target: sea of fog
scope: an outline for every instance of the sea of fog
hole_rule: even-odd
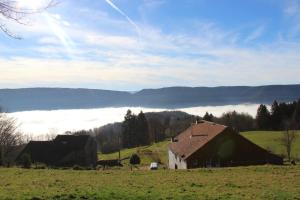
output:
[[[73,131],[85,129],[90,129],[110,123],[122,121],[127,110],[130,109],[137,114],[142,110],[144,112],[156,112],[169,110],[171,109],[157,109],[138,107],[123,107],[119,108],[109,108],[87,109],[58,110],[48,111],[29,111],[10,113],[9,116],[15,118],[18,124],[20,130],[23,134],[31,136],[40,136],[50,134],[61,134],[67,131]],[[202,116],[207,112],[211,113],[216,116],[219,116],[228,111],[234,111],[247,113],[253,116],[255,116],[259,104],[243,104],[241,105],[211,106],[176,109],[190,114]]]

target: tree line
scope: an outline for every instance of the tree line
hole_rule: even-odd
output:
[[[300,98],[298,101],[290,102],[292,103],[287,103],[283,102],[279,103],[275,100],[271,106],[271,109],[269,110],[266,105],[261,104],[258,109],[257,111],[256,120],[257,129],[260,130],[280,130],[293,129],[295,130],[300,128]]]
[[[120,148],[129,148],[147,145],[159,142],[177,135],[197,121],[202,120],[211,121],[232,127],[238,131],[269,130],[273,130],[278,131],[283,130],[288,134],[288,130],[300,130],[300,100],[288,103],[274,101],[270,108],[262,103],[258,108],[255,118],[246,113],[239,113],[235,111],[225,113],[219,117],[214,116],[207,112],[203,117],[191,115],[180,111],[168,111],[143,113],[142,111],[137,115],[128,110],[124,117],[123,122],[115,123],[92,129],[73,132],[67,134],[88,134],[94,136],[98,142],[100,151],[103,153],[117,152]],[[0,112],[0,165],[6,163],[10,163],[12,157],[13,147],[20,146],[25,142],[24,137],[18,132],[15,120]],[[292,143],[289,138],[293,138],[293,133],[291,137],[286,137],[284,143],[288,146]]]
[[[289,129],[300,129],[299,125],[300,119],[299,115],[300,111],[300,100],[288,103],[274,101],[272,105],[268,108],[269,106],[262,104],[258,107],[256,116],[254,117],[246,113],[241,113],[234,111],[223,113],[219,118],[207,112],[202,117],[192,115],[178,111],[168,111],[143,113],[142,111],[136,115],[129,109],[125,115],[123,122],[110,124],[87,131],[80,131],[76,134],[87,134],[94,135],[98,142],[100,151],[104,153],[116,152],[121,148],[129,148],[147,145],[159,142],[175,136],[180,133],[198,120],[203,120],[210,121],[232,127],[237,131],[272,130],[277,131]]]
[[[273,102],[269,109],[267,105],[262,104],[258,107],[256,116],[254,117],[246,113],[239,113],[235,111],[224,113],[221,117],[216,117],[211,114],[207,112],[203,117],[203,120],[210,121],[218,123],[232,127],[238,131],[266,130],[273,131],[281,131],[289,129],[295,130],[300,129],[300,98],[298,101],[288,102],[290,103],[282,102],[279,103],[276,101]]]
[[[128,110],[124,117],[124,121],[105,125],[101,127],[88,130],[84,130],[80,131],[72,132],[69,134],[88,134],[94,136],[98,142],[98,146],[99,150],[103,153],[109,153],[118,151],[121,148],[129,148],[133,147],[142,146],[163,141],[167,138],[169,138],[177,135],[188,127],[197,120],[199,120],[202,118],[192,115],[190,115],[184,112],[178,111],[173,111],[153,112],[143,113],[142,110],[139,114],[135,114],[130,110]]]

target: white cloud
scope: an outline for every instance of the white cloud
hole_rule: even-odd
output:
[[[97,34],[89,34],[91,35],[86,35],[85,39],[88,44],[95,45],[104,46],[108,48],[114,49],[116,48],[121,49],[119,48],[126,49],[136,49],[139,45],[138,41],[135,39],[131,37],[125,36],[116,36]]]
[[[9,54],[10,59],[4,57],[0,58],[0,83],[2,87],[49,86],[75,86],[82,85],[90,87],[105,87],[111,89],[115,86],[125,88],[121,85],[134,89],[146,87],[156,87],[178,85],[188,85],[193,86],[206,85],[210,86],[221,85],[254,85],[280,83],[297,83],[298,79],[300,60],[298,53],[300,49],[300,44],[296,42],[292,43],[284,40],[277,41],[254,48],[250,47],[240,47],[238,41],[240,36],[238,30],[224,30],[212,22],[195,22],[192,27],[194,33],[184,32],[168,34],[157,28],[143,24],[139,24],[141,34],[139,39],[135,33],[125,31],[129,24],[124,20],[111,19],[107,12],[98,16],[100,23],[109,23],[113,30],[120,30],[116,32],[99,28],[87,29],[82,24],[70,23],[61,15],[54,13],[48,13],[47,16],[38,17],[31,26],[22,27],[23,34],[30,39],[35,39],[36,43],[23,48],[23,52],[27,51],[35,56],[19,57],[11,53],[15,50],[5,46],[0,48],[1,54]],[[264,26],[258,26],[245,40],[250,42],[260,37],[264,31]],[[83,9],[82,13],[91,14]],[[15,29],[21,30],[19,26]]]
[[[193,86],[206,85],[210,86],[223,85],[255,85],[280,83],[284,84],[291,83],[297,83],[298,79],[300,59],[298,55],[300,49],[299,45],[293,48],[289,45],[283,48],[284,44],[277,44],[283,49],[274,51],[278,47],[271,47],[259,50],[252,50],[237,48],[221,48],[207,51],[206,53],[214,57],[213,59],[209,57],[196,57],[153,55],[145,53],[132,53],[117,51],[105,51],[109,59],[94,61],[82,60],[46,59],[48,58],[40,59],[18,58],[8,60],[4,59],[0,59],[0,84],[4,87],[18,87],[19,85],[34,86],[69,86],[73,84],[77,86],[81,84],[99,87],[102,85],[115,85],[119,83],[130,85],[132,89],[139,89],[143,87],[156,87],[178,85],[188,85]]]
[[[40,37],[42,38],[38,39],[38,43],[43,44],[47,44],[47,45],[51,44],[54,45],[58,45],[60,44],[60,40],[59,42],[58,38],[51,36],[48,36],[44,37]]]

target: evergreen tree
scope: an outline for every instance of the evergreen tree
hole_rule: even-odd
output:
[[[122,137],[123,147],[126,148],[135,147],[137,143],[137,139],[135,133],[136,135],[136,116],[133,114],[132,114],[131,110],[128,110],[125,116],[124,120],[122,124]]]
[[[137,117],[137,128],[136,126],[137,132],[138,144],[141,145],[146,145],[150,144],[150,139],[148,123],[146,118],[145,114],[141,111]]]
[[[147,145],[150,144],[150,140],[149,133],[148,123],[144,113],[140,112],[138,116],[134,115],[129,109],[126,114],[122,125],[123,130],[122,131],[122,135],[123,147],[128,148],[135,147],[143,145]]]
[[[276,100],[275,100],[272,105],[271,108],[271,121],[270,123],[272,130],[280,130],[280,128],[282,124],[282,116],[280,110],[280,108]]]
[[[256,124],[258,129],[261,130],[269,130],[270,128],[270,113],[268,109],[265,105],[261,104],[258,109],[257,111],[256,120]]]
[[[214,117],[213,115],[208,113],[207,111],[203,117],[203,120],[212,122]]]

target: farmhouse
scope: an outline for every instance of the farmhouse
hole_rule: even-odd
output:
[[[186,169],[204,167],[224,167],[231,166],[252,165],[267,164],[265,163],[276,164],[282,164],[284,160],[280,157],[271,153],[248,140],[229,127],[205,121],[201,121],[195,124],[194,124],[176,137],[172,139],[172,143],[169,146],[168,152],[169,158],[169,168],[174,169]]]
[[[42,163],[46,164],[50,166],[71,166],[75,165],[86,166],[95,166],[97,162],[97,144],[95,140],[91,136],[85,135],[73,136],[75,135],[58,135],[54,140],[50,141],[30,141],[17,158],[17,162],[20,162],[24,154],[30,155],[32,162],[37,163]]]

